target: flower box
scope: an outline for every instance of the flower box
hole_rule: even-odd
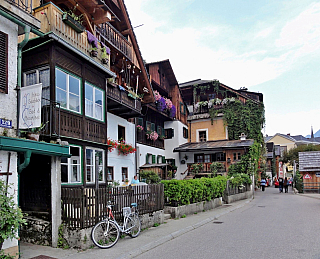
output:
[[[82,33],[85,29],[85,27],[81,24],[73,19],[69,14],[65,12],[64,14],[63,12],[62,18],[63,22],[70,26],[71,27],[78,33]]]

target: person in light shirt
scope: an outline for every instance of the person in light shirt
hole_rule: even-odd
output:
[[[131,180],[131,184],[138,184],[139,182],[139,181],[136,175],[135,175],[132,181]]]

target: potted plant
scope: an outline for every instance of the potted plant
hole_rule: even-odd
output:
[[[98,51],[97,53],[98,47],[98,40],[91,32],[87,31],[87,38],[89,43],[92,47],[89,49],[90,53],[90,55],[93,57],[97,57],[98,55]]]
[[[91,48],[90,49],[90,55],[93,57],[97,57],[98,55],[97,47],[93,47]]]
[[[81,33],[83,32],[85,28],[82,24],[82,20],[83,14],[77,15],[75,14],[78,5],[75,5],[72,11],[71,8],[69,11],[65,12],[62,14],[62,18],[63,22],[64,22],[75,30],[76,32]]]
[[[20,132],[26,134],[26,138],[31,140],[38,141],[39,141],[40,134],[41,132],[46,126],[49,122],[48,120],[46,123],[41,123],[40,127],[30,128],[26,131],[22,131]]]
[[[101,48],[101,60],[103,64],[108,64],[109,62],[110,49],[109,48],[104,46],[105,47]]]
[[[138,131],[140,131],[144,130],[144,127],[140,125],[135,126],[137,127]]]
[[[17,235],[20,224],[26,224],[23,218],[24,216],[20,208],[16,204],[12,195],[8,193],[9,188],[2,179],[0,182],[0,236],[0,251],[2,248],[3,241],[7,239],[11,239],[15,238],[18,239]]]
[[[132,145],[127,143],[124,141],[120,141],[117,146],[118,151],[118,155],[127,155],[131,153],[135,153],[136,151],[136,150]]]

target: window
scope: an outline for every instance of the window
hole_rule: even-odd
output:
[[[206,154],[205,156],[204,154],[204,162],[207,163],[211,162],[211,155],[210,154]]]
[[[48,67],[44,67],[42,68],[38,68],[24,73],[24,86],[27,86],[42,83],[42,106],[47,105],[49,105],[50,95],[50,71]]]
[[[6,34],[2,32],[0,32],[0,93],[4,93],[7,94],[8,92],[8,34]]]
[[[195,163],[203,163],[204,161],[204,159],[203,154],[195,154]]]
[[[188,129],[184,127],[183,128],[183,136],[186,140],[188,137]]]
[[[56,86],[56,101],[60,103],[61,107],[72,111],[80,113],[81,112],[80,107],[80,90],[81,80],[78,78],[69,74],[68,74],[57,68],[56,69],[56,76],[55,80]]]
[[[121,141],[126,139],[125,136],[125,127],[118,125],[118,141]]]
[[[112,182],[114,179],[114,168],[112,167],[107,167],[107,180],[108,182]]]
[[[170,128],[171,129],[165,129],[165,137],[166,139],[170,139],[174,137],[174,129]]]
[[[233,153],[233,159],[234,161],[237,160],[237,153]]]
[[[124,182],[127,178],[128,180],[128,168],[124,167],[122,167],[122,182]]]
[[[64,183],[81,183],[81,148],[76,146],[70,146],[69,148],[70,154],[73,155],[69,158],[63,157],[61,159],[61,182]]]
[[[85,83],[85,115],[92,118],[103,121],[104,119],[104,95],[103,91],[87,83]]]
[[[155,131],[155,124],[148,121],[146,121],[146,131]]]
[[[87,183],[94,183],[95,181],[95,173],[97,168],[98,172],[99,182],[103,182],[105,181],[104,176],[104,151],[102,150],[95,149],[91,148],[87,148],[86,151],[86,179]],[[95,167],[98,166],[98,168]],[[97,163],[96,161],[97,158]]]
[[[225,153],[217,153],[216,156],[216,161],[226,161],[226,158]]]
[[[238,153],[238,160],[241,160],[241,153]]]
[[[206,133],[208,132],[204,131],[199,131],[198,134],[199,138],[199,142],[206,142],[207,140],[207,134]]]
[[[163,138],[165,134],[164,132],[164,128],[163,128],[160,126],[157,127],[157,132],[159,136],[159,137]]]

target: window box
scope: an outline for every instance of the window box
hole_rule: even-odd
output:
[[[85,27],[81,24],[72,18],[69,14],[65,12],[64,14],[63,12],[62,18],[63,22],[70,26],[72,28],[78,33],[82,33],[85,29]]]

